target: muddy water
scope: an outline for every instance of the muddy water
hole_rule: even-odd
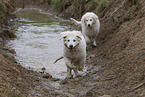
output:
[[[28,8],[24,8],[26,9],[18,9],[15,13],[18,18],[14,22],[18,25],[16,33],[17,37],[16,39],[9,42],[8,45],[10,47],[16,50],[16,58],[19,63],[23,66],[27,68],[27,67],[31,67],[32,69],[36,71],[40,71],[42,67],[45,67],[46,68],[46,72],[50,73],[53,77],[64,79],[66,75],[66,67],[63,61],[65,60],[61,60],[55,64],[52,63],[59,57],[62,56],[63,49],[62,48],[62,40],[59,40],[60,36],[60,32],[68,30],[70,27],[70,22],[61,19],[55,16],[48,13],[45,13],[40,10],[36,9]]]

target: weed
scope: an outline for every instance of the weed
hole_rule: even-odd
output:
[[[93,0],[91,1],[86,4],[86,8],[90,10],[96,9],[96,7],[99,13],[103,11],[106,6],[106,5],[108,1],[109,0]]]
[[[106,5],[108,1],[109,0],[98,0],[99,4],[98,9],[99,13],[103,11],[106,6]]]
[[[10,15],[12,11],[14,11],[16,3],[16,0],[0,0],[0,14],[1,12],[0,17],[0,22],[3,23],[6,19],[6,17]]]
[[[55,6],[54,7],[57,9],[55,10],[62,11],[63,7],[63,3],[67,0],[51,0],[51,4]]]
[[[9,1],[11,0],[1,0],[0,3],[0,10],[2,10],[4,12],[8,12],[13,11],[15,7],[14,7],[16,3],[16,1],[14,0]],[[12,1],[13,3],[14,4],[11,3]]]
[[[97,5],[98,7],[99,2],[97,0],[93,0],[93,1],[87,3],[86,6],[87,9],[91,10],[96,8]]]
[[[9,58],[9,55],[3,54],[3,55],[5,58]]]

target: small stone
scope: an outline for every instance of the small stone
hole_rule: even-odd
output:
[[[52,74],[51,76],[49,73],[45,73],[41,76],[44,78],[49,79],[47,78],[52,78]]]
[[[67,79],[63,80],[59,83],[62,84],[67,84],[69,82],[66,80]]]
[[[92,92],[87,92],[86,95],[86,97],[92,97]]]
[[[96,56],[92,54],[91,53],[90,58],[94,58]]]
[[[74,92],[76,90],[74,89],[69,89],[69,92]]]
[[[99,96],[102,97],[111,97],[111,95],[102,95],[104,96]]]
[[[76,78],[73,80],[78,81],[79,81],[79,78]]]
[[[46,69],[44,66],[41,70],[42,70],[42,73],[45,73]]]
[[[18,80],[22,80],[21,76],[20,78],[19,76]]]
[[[59,81],[61,79],[57,78],[52,78],[51,81]]]
[[[40,80],[39,76],[37,79],[36,77],[36,81],[40,81]]]

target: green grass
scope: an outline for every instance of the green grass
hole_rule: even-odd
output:
[[[16,3],[16,0],[0,0],[0,10],[4,12],[6,12],[13,11],[15,7],[14,7]]]
[[[108,0],[98,0],[99,4],[98,10],[100,11],[98,12],[102,12],[106,6],[106,2],[107,4]]]
[[[91,1],[86,4],[86,8],[91,9],[89,10],[96,9],[96,7],[99,13],[103,11],[106,6],[106,5],[109,0],[93,0]]]
[[[6,22],[6,17],[10,15],[12,11],[14,11],[16,4],[16,0],[0,0],[0,23],[4,23],[5,20]]]
[[[111,0],[92,0],[88,2],[85,6],[86,8],[92,10],[92,9],[96,9],[96,7],[99,13],[103,11],[106,6],[107,2]],[[66,0],[51,0],[51,5],[53,5],[54,6],[56,10],[61,12],[63,10],[64,4]],[[77,0],[73,2],[79,2]]]
[[[51,0],[51,5],[55,5],[53,6],[57,9],[55,10],[62,11],[63,7],[63,3],[67,0]]]

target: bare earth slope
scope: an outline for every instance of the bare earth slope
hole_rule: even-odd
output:
[[[99,46],[91,51],[88,52],[88,64],[98,66],[101,68],[99,71],[97,70],[92,73],[94,74],[91,73],[90,77],[86,77],[85,79],[83,83],[87,84],[87,82],[95,82],[92,87],[86,95],[94,97],[106,94],[111,95],[115,97],[117,96],[122,97],[137,97],[137,96],[141,97],[145,96],[145,5],[145,1],[143,0],[115,0],[117,1],[111,0],[103,11],[104,12],[98,13],[97,8],[91,11],[97,12],[99,16],[101,21],[101,30],[97,40],[99,44]],[[68,9],[64,10],[63,13],[67,13],[71,12],[67,10],[70,8],[74,8],[73,3],[72,6],[68,7]],[[98,80],[95,76],[99,76]],[[71,16],[78,17],[74,15],[73,15]],[[89,80],[85,81],[87,78]]]

